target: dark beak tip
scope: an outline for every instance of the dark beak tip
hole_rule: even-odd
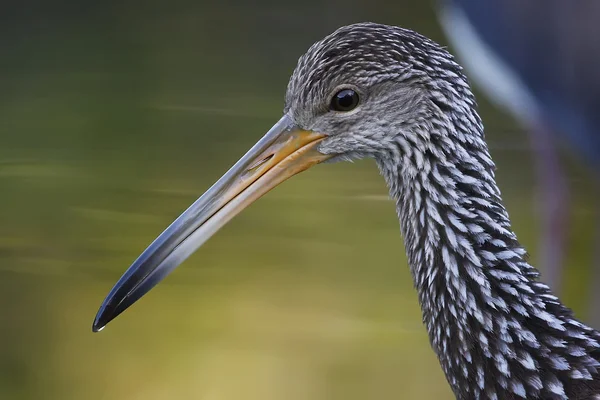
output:
[[[102,331],[108,323],[110,320],[107,321],[105,317],[103,319],[101,313],[99,312],[94,321],[92,325],[92,332],[96,333]]]
[[[109,323],[117,316],[118,316],[120,312],[112,307],[109,307],[105,304],[103,304],[97,313],[92,326],[92,330],[94,333],[102,331],[106,326]]]

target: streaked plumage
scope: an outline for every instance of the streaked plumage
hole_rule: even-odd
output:
[[[366,157],[374,158],[395,200],[409,263],[431,343],[457,399],[590,399],[600,391],[600,334],[577,320],[538,278],[538,272],[526,261],[526,254],[513,232],[494,177],[494,164],[488,151],[475,101],[461,68],[447,51],[429,39],[406,29],[370,23],[362,23],[341,28],[315,44],[301,57],[289,83],[285,104],[285,117],[216,184],[176,221],[140,256],[107,297],[94,322],[94,329],[98,330],[140,297],[212,235],[223,223],[245,206],[229,205],[254,187],[269,183],[253,183],[233,200],[221,201],[238,181],[231,181],[237,176],[247,177],[277,157],[278,152],[262,151],[281,124],[318,135],[318,139],[311,142],[319,159],[342,160]],[[360,105],[349,113],[330,110],[331,96],[345,88],[353,88],[360,96]]]

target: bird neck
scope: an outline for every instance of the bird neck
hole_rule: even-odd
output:
[[[538,282],[538,272],[526,260],[526,253],[513,232],[494,177],[494,166],[485,143],[479,118],[473,110],[475,124],[470,124],[471,131],[466,130],[465,118],[459,118],[451,125],[439,124],[437,131],[430,134],[415,153],[401,143],[409,136],[399,137],[395,156],[376,160],[396,203],[408,260],[431,344],[457,397],[461,399],[484,398],[568,398],[571,383],[575,380],[588,381],[597,378],[599,334],[576,320],[543,283]],[[410,138],[426,136],[411,134]]]

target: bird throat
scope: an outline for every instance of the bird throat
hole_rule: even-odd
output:
[[[590,382],[597,379],[599,336],[597,332],[576,320],[569,309],[563,306],[546,285],[538,281],[538,271],[526,262],[526,254],[513,232],[494,177],[494,167],[481,132],[452,137],[453,145],[438,145],[433,135],[429,144],[411,144],[427,151],[419,157],[409,153],[392,152],[396,157],[377,159],[378,166],[388,185],[396,204],[408,259],[431,344],[458,399],[487,398],[491,399],[520,398],[568,399],[572,381]],[[401,144],[400,149],[412,148]]]

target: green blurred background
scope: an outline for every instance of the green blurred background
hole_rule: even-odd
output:
[[[281,115],[286,84],[298,57],[314,42],[343,24],[367,20],[410,27],[445,44],[431,3],[418,1],[226,1],[105,1],[94,4],[72,1],[38,2],[4,5],[0,15],[0,294],[0,399],[211,399],[349,399],[388,398],[448,399],[453,398],[428,342],[406,261],[393,203],[387,199],[387,190],[372,161],[318,167],[278,187],[234,220],[163,283],[99,334],[91,334],[91,322],[102,300],[125,269],[160,232],[250,147]],[[532,166],[526,137],[510,118],[491,107],[480,94],[479,99],[501,186],[515,229],[536,265],[538,228]],[[585,282],[589,279],[592,193],[580,163],[565,152],[573,190],[572,232],[563,300],[585,320],[588,306]]]

